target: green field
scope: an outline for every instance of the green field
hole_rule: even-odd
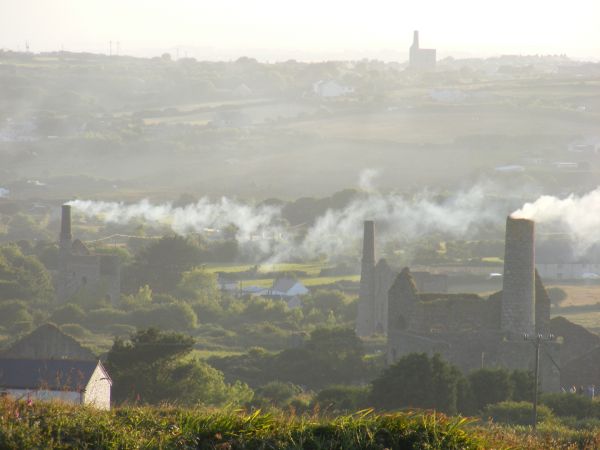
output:
[[[358,282],[361,276],[357,274],[351,275],[327,276],[320,277],[319,275],[322,269],[327,268],[329,264],[322,262],[310,262],[308,263],[279,263],[259,266],[259,273],[286,272],[304,272],[309,275],[306,277],[301,276],[297,278],[307,287],[333,284],[340,281],[347,281]],[[238,272],[244,272],[252,269],[255,265],[207,265],[206,270],[212,273],[216,273],[220,272],[232,274]],[[242,287],[252,286],[269,287],[273,284],[273,278],[254,278],[252,279],[245,279],[240,281]]]

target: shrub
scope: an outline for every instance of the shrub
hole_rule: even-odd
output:
[[[532,403],[524,402],[505,401],[499,403],[487,405],[482,412],[482,417],[491,419],[496,422],[513,425],[532,425],[533,407]],[[551,409],[544,405],[538,405],[537,413],[538,417],[538,422],[546,422],[554,418]]]
[[[482,410],[488,405],[505,401],[510,398],[512,389],[509,371],[502,369],[492,369],[484,368],[472,372],[468,377],[469,383],[474,397],[477,410]]]
[[[31,321],[32,318],[25,303],[26,302],[14,300],[12,301],[8,301],[0,302],[0,306],[2,313],[0,316],[0,325],[10,327],[17,322],[24,321]]]
[[[320,410],[335,412],[345,412],[358,411],[366,406],[369,391],[367,387],[352,386],[344,385],[338,385],[326,388],[320,391],[316,396],[314,400],[314,404],[319,406]]]
[[[302,389],[298,386],[288,382],[273,381],[266,384],[255,390],[255,395],[251,405],[261,408],[264,408],[269,406],[273,406],[281,408],[288,406],[294,397],[301,393]]]
[[[80,325],[75,323],[68,323],[60,326],[60,330],[69,335],[75,338],[79,339],[87,337],[89,335],[89,331]]]
[[[541,395],[541,402],[548,407],[558,416],[563,417],[567,416],[574,417],[578,419],[582,419],[594,415],[594,404],[591,399],[582,395],[567,393],[550,393]],[[600,417],[600,415],[596,415],[596,417]]]
[[[128,323],[128,313],[112,308],[102,308],[100,309],[93,310],[88,313],[86,324],[90,329],[97,330],[103,330],[116,323]]]
[[[53,312],[49,320],[54,323],[58,324],[58,325],[70,323],[84,323],[86,319],[86,314],[84,310],[77,304],[70,303],[59,308]]]
[[[567,293],[561,288],[557,287],[551,287],[546,289],[548,295],[553,306],[558,306],[565,301],[568,297]]]
[[[113,336],[120,337],[125,337],[135,333],[136,329],[134,326],[123,324],[114,324],[106,327],[106,331]]]
[[[128,323],[136,326],[140,328],[154,327],[166,330],[189,330],[194,328],[197,323],[197,318],[195,313],[189,305],[181,302],[153,306],[148,308],[144,308],[132,311],[129,315],[130,319]]]

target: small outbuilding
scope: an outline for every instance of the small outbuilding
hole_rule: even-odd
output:
[[[0,394],[18,399],[47,400],[61,400],[69,403],[92,406],[101,409],[110,409],[110,400],[112,381],[105,369],[100,361],[57,360],[27,359],[17,359],[1,358],[0,363]]]

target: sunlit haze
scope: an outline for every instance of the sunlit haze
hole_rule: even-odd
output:
[[[304,60],[374,58],[388,60],[405,60],[413,29],[422,30],[422,46],[437,48],[441,57],[485,56],[503,54],[566,54],[573,58],[600,59],[600,2],[596,0],[549,1],[533,0],[476,1],[472,0],[395,2],[389,1],[308,1],[298,2],[267,0],[252,1],[226,0],[216,2],[176,0],[169,1],[147,0],[52,0],[0,0],[0,48],[24,51],[27,43],[32,52],[59,50],[109,53],[112,40],[112,52],[142,56],[154,56],[166,51],[203,59],[232,59],[244,55],[267,61],[293,58]]]

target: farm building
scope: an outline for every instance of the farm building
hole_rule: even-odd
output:
[[[90,361],[39,359],[13,359],[1,358],[0,363],[0,393],[4,396],[9,396],[17,399],[58,400],[75,404],[89,405],[101,409],[110,409],[110,400],[112,381],[100,361]]]

